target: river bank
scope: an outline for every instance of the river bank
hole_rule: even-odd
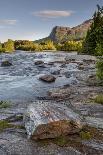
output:
[[[96,58],[91,56],[81,55],[77,55],[77,53],[65,53],[61,52],[55,53],[49,52],[29,53],[20,51],[12,54],[0,54],[0,64],[5,60],[11,61],[12,65],[7,67],[0,67],[0,101],[7,101],[11,104],[5,108],[0,108],[0,121],[6,121],[13,126],[5,127],[1,133],[0,131],[0,153],[5,155],[9,154],[12,155],[16,154],[21,155],[45,154],[45,155],[50,154],[56,155],[59,154],[63,155],[70,154],[88,154],[101,155],[103,151],[103,142],[101,138],[103,130],[103,105],[94,103],[94,99],[97,94],[103,94],[103,87],[101,86],[93,85],[92,81],[92,77],[95,76],[96,72],[95,66]],[[23,115],[28,106],[32,103],[41,102],[41,101],[46,102],[60,104],[64,104],[83,117],[89,127],[85,131],[91,134],[95,131],[94,136],[82,138],[81,139],[78,135],[74,135],[70,137],[67,136],[59,139],[53,140],[39,141],[39,142],[27,139],[26,131],[24,127],[23,119]],[[55,77],[55,82],[51,83],[43,82],[39,78],[44,75],[51,75]],[[37,65],[34,63],[42,61],[42,63]]]

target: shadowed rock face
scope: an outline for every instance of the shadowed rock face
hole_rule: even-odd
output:
[[[38,101],[30,105],[27,110],[24,116],[24,120],[26,129],[28,135],[34,139],[39,139],[54,138],[62,135],[73,134],[79,132],[80,128],[81,130],[82,125],[80,116],[67,107],[67,106],[60,104],[59,105],[55,103],[46,102],[42,102]]]

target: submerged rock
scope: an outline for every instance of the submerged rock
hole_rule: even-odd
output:
[[[39,79],[46,82],[53,82],[57,79],[53,76],[51,75],[44,75],[39,78]]]
[[[2,61],[1,66],[2,67],[12,66],[12,63],[10,61],[6,60],[4,61]]]
[[[42,102],[38,101],[40,102],[35,102],[29,106],[25,114],[24,113],[24,118],[25,126],[27,133],[32,139],[40,139],[53,138],[58,137],[62,135],[73,134],[79,132],[82,126],[81,119],[81,117],[66,106],[67,105],[53,103],[44,101],[45,102],[40,101]]]

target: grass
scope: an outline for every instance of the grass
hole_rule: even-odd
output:
[[[61,136],[57,138],[55,138],[54,143],[58,145],[59,146],[65,146],[67,143],[67,138],[66,140],[65,136]]]
[[[11,105],[11,103],[7,101],[0,101],[0,109],[5,108],[9,108]]]
[[[103,104],[103,94],[99,94],[101,95],[97,95],[94,100],[96,103]]]
[[[3,130],[11,128],[20,129],[24,129],[24,126],[20,125],[17,125],[13,124],[6,120],[0,120],[0,132],[3,132]]]
[[[5,120],[1,120],[0,123],[0,132],[1,132],[5,129],[14,127],[13,126],[13,125],[9,123],[9,122]]]
[[[83,140],[87,140],[91,139],[91,135],[90,132],[85,131],[81,131],[80,134],[81,139]]]

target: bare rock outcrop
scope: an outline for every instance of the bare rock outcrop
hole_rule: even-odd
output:
[[[58,136],[72,134],[79,132],[82,127],[81,118],[78,114],[74,112],[65,105],[63,104],[59,104],[51,102],[43,101],[45,102],[40,101],[36,101],[38,102],[35,102],[28,107],[26,112],[24,116],[25,127],[28,135],[33,139],[42,139],[60,137]]]

